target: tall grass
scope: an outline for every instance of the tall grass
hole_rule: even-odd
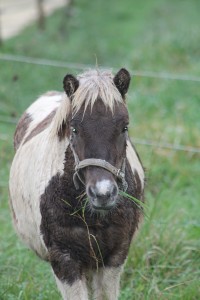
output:
[[[159,0],[93,1],[84,0],[75,2],[71,19],[65,20],[62,10],[47,19],[47,30],[40,33],[35,26],[30,26],[18,36],[5,42],[0,52],[84,63],[95,64],[95,55],[100,66],[119,67],[124,66],[129,69],[176,73],[200,76],[199,46],[200,42],[199,27],[200,2],[196,0],[169,1]],[[198,300],[200,293],[200,226],[199,215],[200,207],[199,198],[200,192],[199,177],[200,167],[198,154],[138,145],[137,149],[147,170],[146,201],[148,208],[148,218],[145,217],[133,242],[122,278],[120,300],[147,300],[163,299]],[[1,239],[0,248],[0,300],[27,299],[60,299],[49,266],[24,247],[15,234],[12,227],[8,205],[8,175],[13,153],[12,139],[15,124],[11,122],[16,120],[27,106],[39,95],[47,90],[62,90],[62,79],[66,73],[76,73],[76,70],[0,61],[0,73],[1,77],[0,86],[0,232]],[[132,81],[128,98],[130,117],[130,134],[134,143],[134,138],[154,140],[161,143],[166,142],[200,147],[199,132],[200,128],[199,107],[199,83],[136,77]]]

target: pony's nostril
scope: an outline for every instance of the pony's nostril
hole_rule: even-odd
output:
[[[110,194],[111,194],[111,197],[113,197],[117,196],[118,192],[118,188],[114,183],[112,189],[112,190]]]
[[[88,191],[88,196],[92,198],[96,198],[96,195],[95,188],[91,186],[89,186],[88,189],[87,193]]]
[[[118,189],[116,185],[114,183],[112,187],[111,185],[110,191],[109,189],[105,194],[105,197],[109,198],[114,197],[118,194]],[[99,195],[99,196],[103,196],[101,195]],[[97,195],[98,197],[98,193]]]

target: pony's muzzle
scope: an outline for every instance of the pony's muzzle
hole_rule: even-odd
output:
[[[109,210],[113,208],[115,206],[118,194],[118,187],[116,183],[111,181],[112,180],[101,180],[103,181],[98,181],[94,184],[91,183],[87,185],[86,191],[88,196],[90,200],[90,203],[93,209],[98,210]]]

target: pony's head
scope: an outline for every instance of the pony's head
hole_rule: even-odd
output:
[[[115,206],[117,202],[119,187],[122,188],[126,184],[124,176],[125,168],[127,132],[129,120],[128,113],[125,102],[125,95],[128,89],[130,81],[130,75],[127,70],[122,69],[113,77],[110,72],[90,71],[81,75],[76,78],[72,75],[66,75],[63,82],[65,91],[71,102],[70,139],[70,145],[74,155],[76,165],[74,178],[74,182],[77,188],[81,181],[85,186],[90,205],[93,210],[109,210]]]

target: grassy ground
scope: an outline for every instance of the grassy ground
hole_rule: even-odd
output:
[[[128,69],[176,73],[200,76],[200,49],[199,20],[200,2],[196,0],[176,0],[172,1],[156,0],[142,1],[136,0],[85,1],[76,1],[71,18],[66,19],[63,10],[48,18],[45,32],[40,32],[33,26],[27,29],[17,37],[5,42],[0,52],[13,54],[47,58],[95,65],[96,55],[99,65],[119,68],[125,65]],[[148,217],[144,221],[130,251],[129,258],[122,279],[122,286],[120,300],[166,299],[195,300],[200,299],[200,212],[199,198],[200,192],[199,177],[200,167],[198,154],[137,145],[138,150],[147,169],[148,182],[146,192],[146,198],[148,206]],[[7,185],[9,169],[13,155],[12,138],[16,120],[27,106],[40,94],[50,89],[62,90],[62,77],[69,72],[77,73],[75,70],[0,61],[0,68],[0,184],[0,300],[29,299],[60,299],[52,275],[47,264],[41,261],[21,244],[12,228],[8,206],[8,190]],[[129,96],[129,108],[131,119],[130,131],[132,138],[150,139],[162,143],[182,144],[200,148],[199,132],[200,128],[199,107],[199,83],[195,82],[135,77],[132,81]]]

